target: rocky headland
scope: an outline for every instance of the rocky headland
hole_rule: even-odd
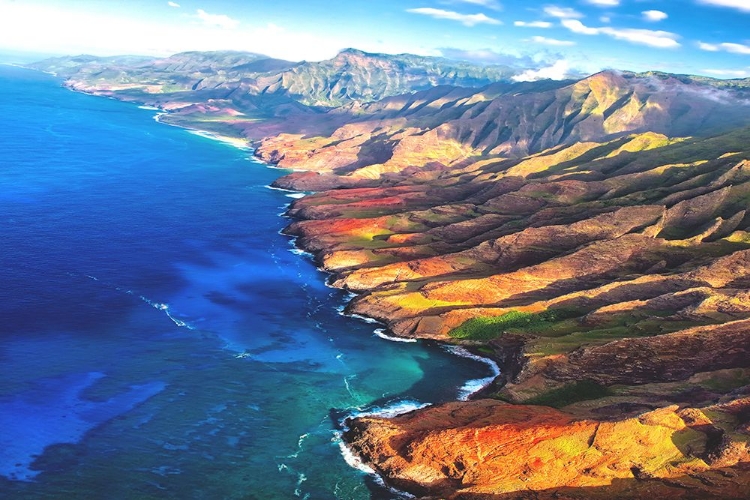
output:
[[[574,81],[511,82],[508,68],[476,68],[409,56],[385,56],[348,50],[328,62],[296,64],[244,53],[184,54],[157,60],[58,59],[35,66],[64,76],[70,88],[154,106],[165,111],[164,122],[250,139],[260,159],[295,171],[275,181],[277,186],[311,193],[289,207],[295,221],[285,230],[331,274],[331,284],[358,293],[347,311],[383,321],[394,335],[459,344],[499,362],[503,374],[472,400],[423,409],[391,419],[369,417],[350,420],[345,437],[353,450],[393,486],[421,497],[466,499],[519,498],[748,498],[750,475],[750,82],[652,73],[604,72]]]

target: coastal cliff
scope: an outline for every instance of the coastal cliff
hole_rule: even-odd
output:
[[[298,219],[286,230],[333,275],[332,284],[360,294],[347,306],[350,312],[379,319],[396,335],[464,344],[500,361],[504,373],[476,400],[420,410],[394,419],[354,418],[345,437],[355,451],[393,486],[425,498],[646,498],[654,495],[676,498],[745,498],[750,487],[748,424],[750,397],[750,244],[747,211],[750,188],[750,133],[744,113],[743,94],[663,76],[603,73],[569,85],[518,92],[512,86],[488,100],[483,91],[439,90],[372,104],[372,116],[341,127],[329,137],[301,138],[283,135],[263,140],[256,153],[262,158],[299,171],[277,181],[279,187],[319,191],[293,203],[289,213]]]
[[[396,65],[349,52],[315,70],[274,62],[270,71],[310,75],[342,99],[339,103],[301,94],[291,82],[270,96],[244,87],[196,87],[144,88],[141,70],[123,69],[104,84],[80,68],[66,73],[71,88],[154,105],[168,112],[165,121],[257,139],[256,156],[293,172],[276,181],[275,186],[315,193],[294,202],[288,213],[296,220],[285,230],[332,275],[330,283],[358,294],[346,310],[384,322],[394,335],[459,344],[499,361],[503,374],[474,400],[428,408],[390,419],[369,417],[350,420],[345,438],[355,452],[393,486],[425,498],[746,498],[750,487],[750,159],[750,81],[723,81],[676,75],[603,72],[577,81],[512,83],[501,79],[477,88],[449,84],[427,88],[384,87],[377,95],[362,92],[362,80],[343,90],[344,80],[320,79],[343,65],[401,72]],[[141,87],[115,88],[112,83],[128,77]]]

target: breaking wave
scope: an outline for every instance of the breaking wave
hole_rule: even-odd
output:
[[[459,391],[459,400],[464,401],[468,400],[471,396],[489,385],[501,372],[499,366],[493,360],[473,354],[464,348],[459,346],[454,346],[444,345],[443,348],[447,351],[455,355],[477,361],[488,365],[492,371],[492,375],[484,378],[470,380],[464,384]]]
[[[407,343],[415,343],[419,340],[412,338],[406,338],[393,336],[386,334],[387,330],[384,328],[375,329],[373,333],[377,336],[381,338],[389,341]]]

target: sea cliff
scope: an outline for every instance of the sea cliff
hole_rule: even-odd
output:
[[[294,222],[285,230],[332,275],[330,283],[358,294],[346,310],[382,321],[394,335],[463,345],[499,362],[503,373],[475,399],[420,410],[391,419],[369,417],[350,420],[346,438],[352,449],[393,486],[422,497],[449,498],[746,498],[750,485],[750,216],[747,212],[750,195],[750,82],[713,80],[680,75],[604,72],[577,81],[513,83],[502,80],[475,88],[445,85],[393,95],[389,89],[363,100],[360,86],[325,108],[289,80],[275,90],[274,101],[246,86],[179,89],[114,88],[122,74],[106,85],[74,70],[67,84],[73,88],[148,104],[170,112],[165,121],[254,139],[258,158],[297,171],[275,181],[277,187],[313,192],[289,207]],[[338,67],[334,61],[324,68],[296,68],[291,73],[326,77],[327,86],[345,85],[325,68]],[[342,56],[354,66],[377,64],[355,53]]]

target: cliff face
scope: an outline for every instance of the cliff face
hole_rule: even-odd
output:
[[[172,93],[126,71],[141,88],[115,89],[95,79],[91,64],[73,70],[70,86],[175,110],[165,120],[208,130],[228,130],[261,140],[255,154],[266,161],[297,170],[275,182],[280,187],[316,192],[292,204],[288,213],[296,219],[286,230],[330,272],[335,285],[359,293],[347,310],[383,321],[397,335],[462,344],[501,361],[503,373],[477,400],[426,409],[390,420],[370,418],[352,420],[346,439],[391,484],[419,495],[443,498],[746,498],[750,487],[749,431],[750,391],[750,83],[660,74],[601,73],[575,82],[493,83],[477,89],[443,85],[417,91],[425,74],[478,83],[484,77],[398,56],[387,60],[348,50],[332,61],[291,66],[234,53],[231,68],[257,72],[237,86],[216,67],[204,70],[219,80]],[[210,63],[190,54],[159,63],[182,75]],[[307,104],[334,103],[340,97],[344,106],[324,110]],[[381,98],[408,88],[409,94]]]
[[[299,220],[286,229],[332,273],[334,284],[359,293],[347,310],[382,320],[397,335],[468,344],[505,362],[503,375],[482,396],[494,398],[428,409],[391,420],[355,419],[347,436],[354,450],[396,486],[418,495],[453,498],[645,498],[655,495],[679,498],[744,498],[749,484],[747,410],[750,377],[750,154],[744,90],[727,91],[666,76],[602,73],[572,84],[496,85],[480,90],[442,88],[367,105],[363,115],[326,136],[300,138],[286,134],[264,140],[256,154],[284,166],[305,170],[276,181],[279,186],[320,191],[295,202],[289,212]]]
[[[564,412],[539,406],[518,406],[490,400],[449,404],[389,419],[363,418],[354,422],[345,436],[364,458],[399,487],[421,496],[451,499],[555,498],[560,499],[621,498],[746,498],[750,487],[750,451],[745,442],[732,438],[739,427],[747,430],[750,399],[746,398],[727,405],[716,405],[702,410],[670,406],[629,418],[608,421],[572,418]]]

